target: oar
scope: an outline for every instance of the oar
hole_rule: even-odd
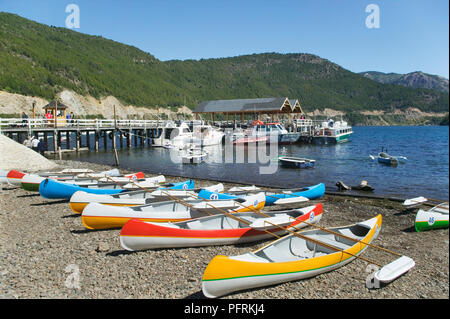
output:
[[[367,243],[363,241],[345,235],[341,233],[330,230],[325,228],[318,225],[312,224],[308,222],[304,221],[299,222],[304,223],[314,228],[316,228],[329,233],[333,234],[352,241],[361,243],[369,246],[389,253],[398,256],[402,256],[401,254],[394,252],[379,246],[374,245],[370,243]]]

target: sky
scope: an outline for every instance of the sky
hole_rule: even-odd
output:
[[[449,0],[277,0],[130,0],[126,1],[112,0],[0,0],[0,11],[10,12],[43,24],[67,28],[66,20],[73,12],[66,12],[67,5],[76,4],[79,9],[79,27],[72,30],[91,35],[97,35],[136,47],[153,55],[160,60],[216,58],[268,52],[289,53],[311,53],[331,61],[353,72],[373,71],[401,73],[420,71],[449,78]],[[373,27],[376,11],[366,9],[370,4],[378,7],[379,27]]]

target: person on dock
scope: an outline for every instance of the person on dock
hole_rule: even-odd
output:
[[[33,147],[32,146],[31,144],[32,140],[28,134],[25,140],[24,139],[23,145],[24,145],[29,148]]]
[[[22,126],[25,126],[23,127],[27,126],[28,122],[28,115],[24,112],[23,111],[21,118],[22,116]]]
[[[38,137],[37,139],[34,135],[31,140],[31,147],[34,151],[38,152],[38,146],[39,142]]]
[[[42,138],[40,140],[39,138],[38,146],[38,150],[41,155],[44,155],[45,151],[47,151],[47,146],[45,142],[44,142]]]

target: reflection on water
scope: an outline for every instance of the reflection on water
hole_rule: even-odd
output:
[[[328,190],[336,190],[336,182],[340,180],[349,185],[357,185],[364,179],[375,188],[375,194],[383,194],[403,197],[420,195],[442,199],[448,198],[449,159],[448,144],[448,127],[355,127],[351,142],[331,146],[307,145],[282,145],[274,151],[268,148],[258,154],[258,148],[251,146],[236,146],[226,151],[224,145],[205,147],[209,154],[207,161],[200,164],[181,164],[181,160],[177,161],[172,160],[180,156],[180,152],[157,147],[117,150],[121,167],[132,170],[141,170],[149,173],[185,176],[195,178],[208,178],[229,181],[267,185],[278,187],[301,187],[324,182]],[[281,168],[277,160],[279,155],[303,157],[317,160],[315,167],[310,169],[291,169]],[[381,151],[381,147],[387,147],[390,154],[406,156],[408,161],[395,167],[386,166],[370,160],[369,155],[376,155]],[[113,151],[90,152],[68,155],[64,158],[110,164],[114,163]],[[266,167],[266,173],[260,171]]]

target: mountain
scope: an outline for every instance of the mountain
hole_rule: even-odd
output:
[[[351,72],[332,62],[314,55],[303,53],[282,54],[276,53],[256,54],[214,59],[160,61],[151,54],[134,47],[97,36],[86,35],[68,29],[40,24],[13,14],[0,12],[0,90],[30,96],[42,97],[49,100],[64,89],[72,90],[78,94],[98,98],[113,96],[124,104],[151,108],[186,105],[192,109],[202,100],[284,96],[298,99],[305,110],[322,110],[326,108],[344,111],[379,110],[389,111],[416,108],[425,112],[449,112],[448,94],[428,89],[418,89],[376,82],[359,74]]]
[[[437,90],[448,93],[449,91],[449,80],[443,77],[436,75],[427,74],[419,71],[405,74],[391,73],[385,73],[372,71],[358,73],[364,76],[375,81],[385,84],[391,84],[402,85],[407,87],[416,88],[424,88]]]

